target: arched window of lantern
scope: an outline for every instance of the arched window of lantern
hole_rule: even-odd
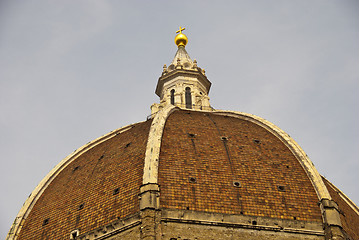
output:
[[[175,90],[173,89],[169,92],[171,93],[170,97],[170,101],[173,106],[175,103],[175,95],[174,97]]]
[[[191,89],[188,87],[186,87],[185,92],[185,96],[186,108],[191,109],[192,109],[192,104]]]

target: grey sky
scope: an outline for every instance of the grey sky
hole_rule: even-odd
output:
[[[212,84],[210,95],[212,106],[218,109],[242,111],[260,116],[274,123],[293,137],[310,157],[319,172],[327,178],[358,204],[359,163],[357,152],[359,145],[358,109],[359,65],[359,2],[342,0],[292,1],[181,1],[111,1],[84,0],[42,1],[38,0],[18,1],[3,0],[0,4],[0,148],[2,156],[0,174],[0,239],[5,237],[22,204],[38,183],[53,167],[74,150],[94,139],[112,130],[128,124],[145,120],[150,113],[149,106],[158,100],[154,90],[163,65],[171,62],[176,50],[173,39],[179,26],[184,26],[189,42],[186,48],[189,54],[204,69]]]

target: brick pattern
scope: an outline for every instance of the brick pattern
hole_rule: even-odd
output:
[[[182,209],[233,214],[313,221],[322,221],[317,195],[308,177],[298,161],[288,148],[275,136],[263,128],[251,122],[232,117],[219,116],[214,113],[193,112],[180,110],[171,114],[166,123],[163,135],[159,163],[159,181],[161,193],[160,202],[162,208]],[[234,186],[234,181],[240,181],[240,187]],[[283,186],[282,191],[277,188]]]
[[[324,177],[323,180],[333,200],[338,204],[340,215],[340,217],[343,229],[351,238],[352,239],[359,239],[359,216],[353,210],[341,197],[336,190],[332,188],[332,187]]]
[[[65,168],[51,183],[43,193],[34,206],[25,222],[18,239],[28,240],[33,239],[69,239],[71,231],[79,229],[82,234],[114,221],[118,218],[126,217],[139,211],[138,196],[139,188],[142,183],[144,157],[151,120],[143,123],[136,124],[133,128],[114,137],[104,142],[83,154]],[[43,225],[45,219],[48,219],[48,223]],[[117,187],[119,192],[114,192]]]

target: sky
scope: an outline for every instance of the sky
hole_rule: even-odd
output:
[[[340,189],[358,205],[359,201],[359,161],[357,152],[359,147],[359,128],[357,122],[359,115],[359,2],[346,0],[301,0],[181,1],[177,1],[43,0],[1,0],[0,5],[0,148],[1,155],[0,180],[0,238],[4,238],[23,203],[42,178],[66,156],[88,142],[113,130],[129,124],[145,120],[150,113],[150,104],[160,101],[154,92],[164,64],[170,65],[177,48],[174,43],[175,32],[181,26],[187,28],[184,32],[189,40],[186,49],[192,59],[196,59],[199,67],[204,68],[212,86],[209,97],[212,108],[247,112],[269,120],[288,133],[305,151],[320,173]]]

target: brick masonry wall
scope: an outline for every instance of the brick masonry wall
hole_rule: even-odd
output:
[[[45,190],[32,209],[21,230],[19,238],[24,240],[37,239],[69,239],[71,231],[79,228],[80,234],[90,231],[120,218],[126,217],[139,211],[138,200],[139,187],[142,183],[144,156],[151,121],[137,124],[131,129],[120,134],[106,141],[84,153],[66,167],[51,183]]]
[[[162,208],[186,209],[199,211],[246,215],[321,222],[322,218],[318,204],[318,198],[308,177],[298,161],[289,149],[275,136],[262,127],[248,121],[209,113],[185,111],[175,111],[169,117],[166,123],[163,135],[159,163],[159,181],[161,193],[160,202]],[[238,182],[240,186],[234,186]]]

